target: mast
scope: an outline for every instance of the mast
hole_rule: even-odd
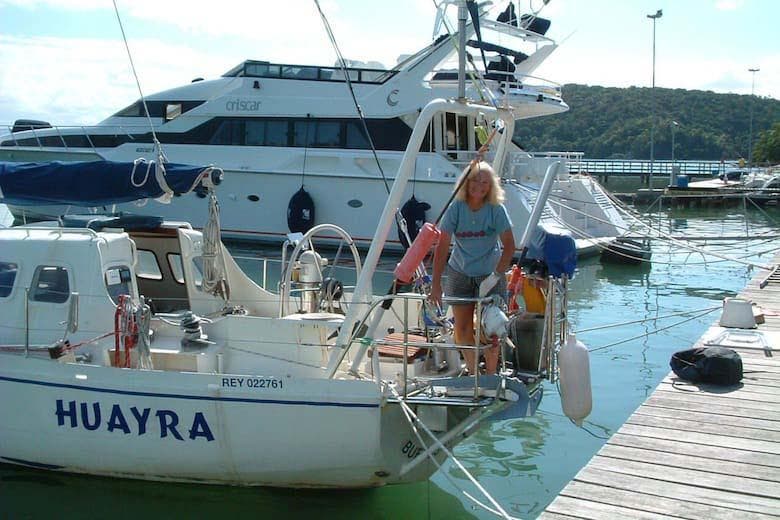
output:
[[[460,1],[458,8],[458,34],[459,38],[458,49],[458,100],[461,102],[465,102],[465,64],[466,60],[465,56],[466,36],[465,27],[466,29],[467,13],[467,9],[464,1]]]

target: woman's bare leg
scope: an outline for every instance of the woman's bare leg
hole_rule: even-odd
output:
[[[486,363],[486,374],[496,374],[497,370],[499,354],[499,350],[498,346],[492,346],[487,348],[483,352],[485,357]]]
[[[454,319],[455,333],[455,343],[459,345],[467,345],[473,347],[475,343],[474,336],[474,324],[473,319],[475,306],[471,304],[463,305],[452,305]],[[476,372],[475,364],[476,356],[475,350],[465,349],[461,351],[465,360],[467,369],[474,375]]]

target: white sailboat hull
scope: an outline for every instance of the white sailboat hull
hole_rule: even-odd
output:
[[[295,487],[358,487],[377,486],[397,480],[399,466],[410,459],[404,445],[411,441],[411,431],[382,430],[382,416],[395,406],[383,403],[376,384],[368,382],[140,371],[81,365],[60,364],[13,355],[2,355],[0,415],[5,418],[0,425],[0,458],[3,462],[62,471],[152,480]]]

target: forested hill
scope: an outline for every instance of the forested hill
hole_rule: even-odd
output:
[[[518,121],[515,134],[523,148],[529,151],[583,151],[586,158],[607,158],[650,159],[651,100],[654,95],[656,102],[656,124],[654,136],[654,156],[658,160],[671,159],[672,120],[680,124],[674,130],[675,159],[711,160],[747,158],[750,127],[750,106],[753,102],[753,140],[754,146],[760,133],[767,130],[780,121],[780,101],[756,96],[714,93],[710,91],[657,88],[619,88],[565,84],[563,88],[563,98],[571,110],[562,114]]]

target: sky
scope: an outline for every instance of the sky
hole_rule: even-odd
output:
[[[136,84],[112,0],[0,0],[0,128],[12,124],[15,119],[42,119],[57,125],[93,125],[139,98],[139,87],[145,95],[189,83],[193,78],[215,78],[247,59],[311,65],[334,65],[336,58],[313,0],[208,0],[115,0],[138,77]],[[646,16],[662,9],[664,15],[655,22],[655,83],[657,87],[707,90],[780,99],[780,2],[771,0],[551,0],[520,0],[520,12],[541,8],[540,15],[553,21],[547,34],[561,45],[535,73],[553,82],[622,87],[650,87],[653,75],[653,21]],[[394,65],[399,55],[412,53],[431,42],[435,13],[433,0],[319,0],[345,58]],[[504,8],[508,0],[493,1],[498,12]]]

